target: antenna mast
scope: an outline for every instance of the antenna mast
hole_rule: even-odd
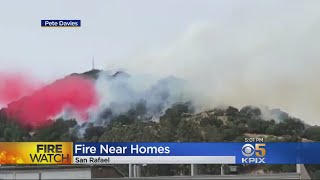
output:
[[[94,57],[93,55],[92,64],[92,70],[94,70],[95,69],[94,64],[95,66],[94,61]]]

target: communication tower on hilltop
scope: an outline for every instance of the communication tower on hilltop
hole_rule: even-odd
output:
[[[96,69],[95,68],[94,65],[95,67],[94,61],[94,57],[93,55],[92,64],[92,70]]]

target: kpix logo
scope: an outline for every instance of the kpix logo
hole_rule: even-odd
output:
[[[243,145],[242,149],[241,150],[243,155],[247,157],[246,158],[242,158],[242,163],[247,164],[254,164],[265,163],[265,158],[263,158],[266,154],[266,150],[265,148],[266,144],[264,143],[258,143],[260,144],[255,144],[255,146],[254,146],[251,144],[247,144]],[[255,154],[255,157],[251,157],[254,156]]]

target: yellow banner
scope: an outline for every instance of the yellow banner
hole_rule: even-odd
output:
[[[0,164],[71,164],[72,160],[73,146],[72,142],[0,142]]]

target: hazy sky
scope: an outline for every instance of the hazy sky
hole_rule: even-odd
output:
[[[143,52],[154,47],[165,47],[181,33],[191,24],[195,22],[204,20],[217,21],[223,20],[224,16],[229,16],[232,9],[232,3],[220,1],[196,1],[176,0],[172,1],[164,0],[153,1],[145,0],[126,1],[122,0],[85,1],[81,0],[60,1],[62,0],[48,1],[33,0],[27,1],[13,1],[0,1],[0,70],[5,71],[16,69],[32,70],[34,74],[39,75],[43,78],[60,76],[74,72],[80,72],[90,69],[92,56],[95,56],[97,67],[103,68],[114,65],[118,62],[138,52]],[[43,19],[80,19],[82,22],[82,28],[40,28],[40,21]]]
[[[318,11],[319,2],[310,0],[306,4],[302,1],[286,0],[281,1],[229,0],[136,0],[132,1],[118,0],[105,0],[97,1],[72,0],[64,1],[60,0],[48,1],[32,0],[26,1],[9,0],[11,1],[0,1],[0,71],[9,71],[20,69],[30,71],[42,78],[57,77],[74,72],[80,72],[90,69],[92,56],[95,56],[96,66],[100,68],[118,67],[120,63],[123,69],[126,63],[136,63],[128,57],[146,53],[153,49],[166,48],[172,45],[193,23],[206,22],[213,24],[218,24],[225,21],[231,23],[248,23],[260,25],[254,21],[259,18],[263,21],[269,21],[278,20],[292,25],[296,22],[291,19],[310,19],[314,14],[305,14],[306,8],[308,13],[312,9]],[[40,28],[41,19],[82,19],[82,28]],[[234,19],[240,17],[244,13],[244,19]],[[294,17],[290,19],[286,18],[288,15]],[[231,27],[232,31],[238,31]],[[248,33],[257,33],[253,31]]]
[[[320,74],[320,1],[316,0],[301,1],[295,0],[175,0],[113,0],[89,1],[73,0],[37,1],[33,0],[25,1],[9,0],[11,1],[0,1],[0,71],[13,71],[22,70],[31,72],[39,78],[46,79],[58,78],[71,73],[91,70],[91,58],[95,55],[96,67],[101,69],[112,68],[123,68],[135,72],[164,75],[176,75],[191,80],[201,95],[208,101],[239,105],[251,104],[278,107],[305,119],[312,124],[320,124],[317,119],[320,115],[320,82],[318,78]],[[40,22],[44,19],[80,19],[82,23],[82,28],[40,28]]]

